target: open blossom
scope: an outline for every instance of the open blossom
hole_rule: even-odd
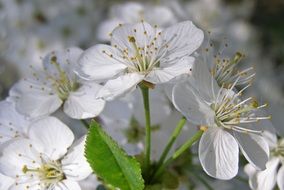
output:
[[[144,5],[140,3],[136,2],[126,2],[126,3],[115,5],[111,7],[110,14],[110,18],[104,21],[99,25],[97,33],[97,38],[101,41],[110,41],[110,33],[120,24],[127,24],[136,23],[143,19],[147,20],[151,24],[156,24],[163,28],[168,26],[176,22],[176,18],[172,11],[168,7],[161,5]]]
[[[72,118],[79,119],[91,118],[97,116],[103,109],[105,101],[96,99],[95,100],[96,94],[101,87],[99,84],[92,82],[84,81],[78,78],[76,74],[72,71],[77,66],[77,61],[83,50],[76,48],[71,48],[63,51],[53,52],[49,54],[44,58],[43,63],[44,71],[39,71],[41,72],[34,71],[33,76],[20,81],[12,87],[9,98],[15,100],[17,111],[31,117],[36,117],[48,115],[54,112],[64,104],[63,109],[66,114]]]
[[[251,164],[260,169],[264,169],[269,156],[269,148],[267,143],[262,136],[262,130],[253,124],[263,119],[269,119],[269,117],[258,117],[255,112],[266,105],[259,106],[253,98],[249,98],[245,100],[241,100],[241,94],[245,88],[236,93],[233,90],[238,79],[231,85],[229,89],[220,88],[204,63],[196,63],[193,68],[193,75],[189,80],[178,84],[174,87],[173,94],[173,101],[176,107],[188,120],[197,125],[206,126],[207,129],[201,137],[199,145],[199,158],[203,168],[207,174],[213,177],[226,180],[234,177],[238,171],[239,147],[246,158]]]
[[[83,53],[79,61],[81,66],[77,72],[82,77],[91,80],[108,80],[103,88],[98,92],[97,97],[109,100],[113,99],[135,89],[136,85],[143,81],[154,84],[165,83],[176,77],[186,73],[190,73],[191,67],[195,59],[189,56],[200,46],[203,40],[203,32],[194,26],[192,22],[188,21],[182,22],[165,29],[161,31],[142,20],[139,24],[127,24],[117,27],[112,33],[112,37],[111,42],[112,46],[99,44],[88,49]]]
[[[84,156],[84,149],[85,137],[83,137],[73,144],[74,136],[71,130],[67,126],[57,119],[53,117],[47,117],[47,118],[39,120],[32,124],[28,133],[29,139],[19,139],[14,141],[4,148],[0,159],[1,161],[0,168],[1,172],[7,176],[12,178],[14,181],[9,189],[48,189],[52,190],[58,189],[67,190],[71,189],[77,190],[81,189],[78,183],[78,181],[85,179],[91,174],[91,170]]]
[[[252,190],[273,190],[277,183],[277,185],[280,190],[284,190],[284,139],[279,139],[277,142],[277,138],[274,134],[275,138],[274,144],[270,143],[270,158],[266,165],[266,169],[263,171],[261,171],[257,169],[252,165],[251,164],[247,164],[244,169],[247,174],[249,177],[249,184]],[[272,142],[271,140],[268,141]]]
[[[28,128],[31,122],[30,120],[29,120],[24,116],[20,114],[16,111],[14,103],[6,101],[1,101],[0,104],[0,147],[5,144],[5,143],[18,138],[26,138],[27,136]]]

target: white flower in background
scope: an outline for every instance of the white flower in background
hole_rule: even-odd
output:
[[[238,171],[239,151],[239,147],[248,161],[256,167],[263,170],[268,159],[269,155],[269,148],[267,143],[261,135],[263,130],[252,124],[264,119],[269,119],[270,117],[257,117],[255,112],[266,105],[259,106],[253,98],[248,98],[245,100],[240,100],[241,94],[245,88],[236,93],[232,90],[235,86],[238,80],[233,83],[229,89],[220,88],[204,63],[196,63],[193,67],[193,73],[192,78],[185,82],[180,83],[175,86],[173,92],[173,101],[177,109],[191,122],[197,125],[206,126],[207,129],[201,137],[199,145],[199,158],[202,166],[206,173],[211,176],[220,179],[227,180],[232,178],[237,175]]]
[[[27,78],[15,84],[10,91],[10,99],[15,99],[17,111],[18,111],[31,117],[37,117],[51,114],[63,105],[63,109],[66,114],[72,118],[77,119],[83,119],[97,116],[103,109],[105,102],[102,100],[96,99],[96,95],[101,86],[97,83],[80,80],[73,71],[77,64],[77,61],[83,50],[76,48],[71,48],[63,51],[53,52],[45,57],[43,61],[44,71],[38,71],[34,70],[33,77]]]
[[[26,117],[20,114],[16,111],[14,103],[6,101],[1,101],[0,104],[0,147],[1,147],[6,144],[5,143],[18,138],[26,138],[27,136],[28,128],[31,123]]]
[[[189,57],[201,44],[203,40],[203,32],[197,28],[189,21],[182,22],[160,31],[143,21],[136,24],[125,24],[115,29],[112,34],[111,46],[107,45],[96,45],[86,50],[82,55],[80,59],[80,67],[77,72],[82,77],[91,80],[108,80],[104,86],[97,95],[98,98],[110,100],[127,93],[135,89],[136,85],[143,81],[155,84],[165,83],[176,77],[186,73],[190,73],[191,67],[194,61],[194,57]]]
[[[277,183],[277,185],[280,190],[284,190],[284,140],[283,138],[278,141],[278,143],[276,140],[273,146],[271,148],[270,155],[270,159],[267,163],[266,165],[266,169],[264,171],[260,171],[250,164],[246,165],[244,169],[247,174],[248,174],[249,178],[249,184],[252,190],[273,190]]]
[[[110,10],[109,16],[110,18],[104,21],[100,24],[98,28],[97,35],[98,40],[103,41],[110,41],[110,35],[115,28],[120,24],[129,24],[136,23],[142,20],[146,20],[153,25],[157,25],[162,28],[166,27],[172,24],[176,23],[176,18],[172,11],[167,7],[163,5],[144,5],[140,3],[134,2],[125,2],[127,3],[112,6]]]
[[[28,135],[30,139],[22,139],[16,140],[3,149],[0,165],[0,169],[2,173],[14,179],[14,182],[10,188],[11,189],[61,189],[67,190],[71,189],[77,190],[81,189],[78,182],[88,177],[92,171],[84,156],[84,147],[85,137],[83,137],[73,144],[74,136],[71,130],[67,126],[57,119],[53,117],[49,117],[36,121],[31,126]]]

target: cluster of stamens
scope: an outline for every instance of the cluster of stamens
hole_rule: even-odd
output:
[[[63,100],[64,100],[69,96],[70,92],[75,91],[79,86],[79,85],[76,80],[77,79],[69,79],[69,78],[65,71],[61,69],[61,68],[58,62],[57,64],[57,59],[54,55],[52,58],[51,56],[51,64],[53,64],[56,68],[58,72],[58,78],[50,78],[53,82],[52,84],[59,97]]]
[[[22,169],[21,173],[16,175],[15,185],[17,186],[26,184],[25,189],[37,188],[40,189],[51,189],[57,184],[66,179],[66,177],[64,173],[62,168],[64,167],[59,160],[52,160],[46,155],[42,153],[38,153],[36,149],[35,150],[32,144],[30,144],[28,148],[34,153],[35,153],[39,156],[33,158],[23,153],[19,153],[18,156],[21,159],[26,160],[26,164],[22,166],[21,171]]]
[[[262,108],[267,106],[267,104],[259,105],[257,101],[254,98],[250,97],[246,99],[241,101],[240,97],[242,93],[248,86],[247,86],[242,89],[237,93],[234,93],[233,90],[235,86],[238,81],[238,79],[231,85],[230,89],[226,89],[222,86],[218,93],[214,103],[211,106],[215,113],[215,121],[218,127],[221,127],[243,133],[249,133],[260,134],[264,131],[250,129],[240,126],[240,124],[244,124],[255,123],[261,120],[268,119],[272,118],[270,116],[262,117],[256,116],[256,111]]]
[[[231,84],[238,79],[238,83],[235,85],[241,85],[251,83],[255,75],[253,71],[253,67],[250,67],[246,69],[242,70],[238,70],[237,66],[244,56],[244,55],[239,52],[238,51],[232,59],[220,58],[220,56],[219,55],[215,56],[214,61],[214,66],[212,70],[212,73],[218,84],[228,84],[224,86],[228,88],[230,88],[229,84]]]
[[[280,139],[277,144],[277,146],[273,149],[272,149],[271,153],[273,156],[282,158],[283,163],[284,161],[284,139]]]
[[[159,66],[161,59],[165,58],[166,53],[167,54],[174,50],[169,50],[170,42],[178,36],[174,34],[171,39],[167,40],[162,39],[162,32],[157,32],[157,27],[155,24],[155,36],[152,36],[145,30],[140,34],[145,36],[145,38],[150,42],[140,45],[134,35],[128,35],[128,42],[131,48],[123,48],[115,44],[112,45],[120,52],[119,56],[111,54],[107,50],[103,50],[102,53],[119,62],[123,64],[127,64],[128,70],[129,73],[134,72],[139,72],[143,74],[147,74],[154,68]],[[137,29],[133,29],[134,34],[141,32]],[[141,23],[144,25],[144,21],[142,19]]]
[[[30,88],[38,89],[42,91],[48,90],[46,89],[50,86],[51,86],[53,90],[62,100],[66,100],[71,92],[75,91],[79,88],[79,84],[77,81],[76,75],[74,75],[74,78],[70,78],[66,72],[62,69],[60,65],[57,61],[57,58],[54,54],[50,59],[50,64],[52,64],[55,68],[57,72],[58,73],[51,73],[45,68],[44,67],[45,72],[44,72],[43,76],[37,72],[33,72],[33,75],[37,81],[43,83],[40,85],[30,85]],[[66,60],[66,64],[70,64],[68,60]],[[53,95],[53,92],[50,92],[50,95]],[[32,69],[34,67],[30,66],[31,70]]]

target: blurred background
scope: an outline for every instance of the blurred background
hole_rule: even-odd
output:
[[[142,18],[153,24],[157,24],[162,28],[183,20],[191,20],[210,35],[205,41],[216,41],[221,44],[225,44],[223,48],[219,46],[220,51],[225,52],[228,57],[233,56],[238,50],[246,55],[242,65],[249,67],[251,65],[256,69],[256,78],[253,86],[248,93],[257,97],[262,103],[266,102],[270,104],[268,112],[272,115],[272,122],[283,134],[284,130],[284,34],[284,0],[158,0],[129,1],[115,0],[17,0],[0,0],[0,99],[7,97],[10,88],[19,78],[27,77],[32,74],[30,67],[34,69],[41,69],[41,59],[50,51],[63,49],[67,47],[77,46],[85,49],[97,43],[109,43],[108,33],[119,23],[129,23],[138,21]],[[237,186],[241,180],[235,180],[229,183]],[[220,182],[223,187],[227,182]]]

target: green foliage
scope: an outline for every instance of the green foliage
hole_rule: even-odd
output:
[[[122,190],[144,190],[144,182],[141,173],[141,169],[139,164],[134,157],[131,157],[126,154],[111,137],[106,134],[101,127],[97,123],[93,121],[90,125],[90,127],[86,142],[85,149],[85,155],[89,163],[93,170],[98,176],[102,178],[104,182]]]

